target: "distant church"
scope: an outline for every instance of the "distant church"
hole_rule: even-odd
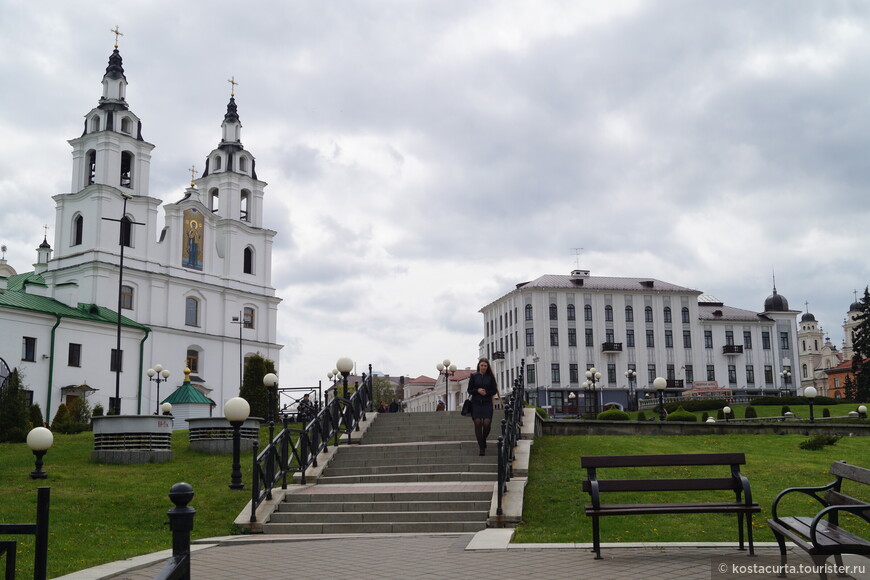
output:
[[[119,389],[122,414],[149,414],[183,382],[185,365],[191,369],[191,383],[214,402],[219,415],[224,401],[239,394],[241,359],[257,352],[277,363],[282,346],[276,343],[278,298],[271,281],[273,231],[263,226],[264,182],[257,178],[254,156],[241,144],[241,125],[233,92],[222,122],[220,144],[206,156],[205,168],[177,200],[163,205],[163,220],[158,214],[162,201],[148,194],[152,145],[143,138],[143,122],[131,111],[126,100],[127,81],[117,44],[102,79],[102,95],[97,106],[86,114],[81,135],[69,141],[73,151],[71,192],[52,196],[56,206],[53,248],[43,239],[33,272],[18,274],[3,261],[0,273],[0,367],[21,368],[29,395],[49,421],[59,404],[90,392],[89,402],[109,409],[116,390],[116,364],[121,366]],[[172,373],[157,399],[157,384],[146,377],[146,370],[160,363]],[[122,312],[120,354],[117,350],[117,310]],[[119,285],[119,265],[123,251],[123,279]],[[166,223],[158,233],[158,221]]]

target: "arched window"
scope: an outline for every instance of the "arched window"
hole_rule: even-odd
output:
[[[83,216],[78,215],[74,218],[73,223],[72,241],[71,245],[74,246],[81,245],[83,241]]]
[[[570,322],[575,320],[575,306],[572,304],[568,304],[567,309],[567,318]]]
[[[625,321],[628,322],[633,322],[633,308],[630,304],[625,307]]]
[[[123,151],[121,157],[120,180],[120,186],[129,188],[133,187],[132,169],[133,163],[133,154],[127,151]]]
[[[96,163],[96,150],[90,150],[87,154],[88,176],[86,185],[90,185],[95,183]]]
[[[525,307],[525,320],[529,321],[533,320],[533,308],[531,304],[527,304]]]
[[[244,274],[254,274],[254,253],[252,248],[248,247],[244,248],[243,262]]]
[[[802,374],[803,378],[808,378],[808,366],[805,364],[803,364],[802,367]]]
[[[189,348],[187,351],[186,364],[187,368],[193,373],[199,372],[200,358],[200,352],[195,349]]]
[[[185,325],[192,326],[199,327],[199,300],[193,297],[187,297],[185,301]]]
[[[99,116],[95,115],[91,118],[90,128],[90,132],[95,132],[100,131],[100,120]]]
[[[648,306],[646,307],[645,308],[645,322],[649,322],[647,323],[653,322],[653,315],[652,308]]]
[[[255,328],[255,312],[254,308],[250,307],[245,307],[243,311],[243,322],[244,328],[248,328],[251,329]]]
[[[549,306],[549,319],[552,320],[557,320],[558,318],[558,314],[557,305],[553,303],[552,302]]]
[[[130,118],[126,116],[122,118],[121,123],[121,132],[123,133],[130,134],[131,132],[131,122]]]
[[[672,323],[671,308],[666,306],[663,311],[664,323]]]
[[[214,169],[217,171],[221,169],[222,159],[218,154],[214,159]]]
[[[689,311],[688,307],[683,307],[682,310],[682,323],[688,324],[690,321],[689,315]]]
[[[219,208],[219,190],[216,188],[214,188],[209,191],[210,208],[212,212],[218,212]]]
[[[129,217],[125,216],[120,220],[120,239],[119,244],[125,247],[132,247],[132,223]]]
[[[612,322],[613,320],[613,310],[611,305],[606,305],[605,308],[605,321],[609,321]]]
[[[240,219],[243,221],[249,221],[249,211],[250,191],[242,189],[241,193],[240,204]]]
[[[128,309],[132,310],[133,308],[134,289],[130,286],[126,285],[121,285],[121,309]]]
[[[591,305],[587,304],[584,307],[584,320],[587,321],[592,321],[592,309]]]

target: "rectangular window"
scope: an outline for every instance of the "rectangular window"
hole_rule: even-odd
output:
[[[614,384],[617,382],[616,369],[616,365],[613,363],[609,363],[607,367],[607,380],[609,384]]]
[[[189,326],[199,326],[198,310],[199,302],[196,298],[188,297],[185,300],[185,324]]]
[[[683,342],[684,348],[690,348],[692,347],[691,336],[691,331],[687,330],[683,330]]]
[[[68,351],[68,366],[75,367],[81,367],[81,344],[74,343],[70,343]]]
[[[736,384],[737,380],[736,365],[728,365],[728,378],[729,384]]]
[[[525,343],[527,347],[533,347],[534,345],[534,330],[530,328],[526,330],[526,338]]]
[[[752,341],[751,332],[749,331],[744,331],[743,336],[744,345],[744,350],[751,350],[752,348]]]
[[[713,344],[712,331],[708,330],[704,330],[704,336],[705,348],[709,349],[713,349]]]
[[[585,346],[590,347],[594,346],[594,344],[593,329],[589,328],[585,329]]]
[[[790,350],[789,341],[789,332],[780,332],[780,348],[783,350]]]
[[[526,305],[525,310],[525,320],[528,321],[532,321],[533,319],[533,310],[532,305]]]
[[[693,369],[693,365],[686,365],[685,368],[685,379],[687,384],[691,384],[694,382]]]
[[[770,350],[771,346],[770,341],[770,333],[767,331],[763,331],[762,334],[762,349],[765,350]]]
[[[764,380],[766,385],[773,385],[773,370],[771,365],[764,365]]]
[[[575,347],[577,346],[576,329],[574,328],[569,328],[568,331],[568,346]]]
[[[753,365],[746,365],[746,381],[748,385],[755,385],[754,367]]]
[[[187,364],[187,368],[192,372],[199,372],[199,353],[197,350],[189,349],[187,352],[186,362]]]
[[[550,345],[553,346],[559,346],[559,342],[558,329],[556,328],[551,328],[550,331]]]
[[[734,335],[733,331],[727,330],[726,329],[725,335],[726,341],[726,345],[730,346],[734,345]]]
[[[526,367],[527,369],[527,380],[528,384],[536,384],[536,366],[533,364],[531,364]]]
[[[652,329],[646,331],[646,346],[650,348],[654,348],[654,333]]]
[[[36,360],[36,338],[32,337],[23,337],[22,350],[22,360],[32,362]]]
[[[605,330],[605,341],[610,343],[615,342],[615,337],[613,328],[609,328]]]
[[[675,366],[672,364],[668,364],[666,370],[666,376],[667,380],[673,381],[676,379],[675,370]]]
[[[626,332],[626,346],[631,348],[635,347],[635,341],[634,330],[632,329],[627,329]]]
[[[560,367],[559,363],[551,363],[551,382],[554,384],[558,384],[561,382],[560,377]]]
[[[123,350],[119,351],[116,349],[111,349],[110,366],[110,371],[113,372],[119,371],[123,372]]]
[[[656,375],[656,365],[654,364],[648,364],[648,382],[651,386],[657,376]]]
[[[578,366],[575,362],[569,365],[569,371],[570,377],[569,375],[570,382],[575,384],[579,382],[579,377]]]
[[[673,334],[671,330],[666,330],[665,333],[665,347],[668,348],[673,348]]]
[[[706,370],[707,368],[707,381],[715,381],[715,366],[713,365],[707,365]]]
[[[132,287],[124,284],[121,288],[121,309],[133,309],[133,296],[134,292]]]
[[[245,307],[243,311],[243,322],[244,328],[249,329],[253,329],[255,326],[255,313],[253,308],[249,307]]]

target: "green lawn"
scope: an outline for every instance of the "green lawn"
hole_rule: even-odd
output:
[[[580,488],[586,472],[579,468],[581,455],[744,452],[748,463],[741,470],[750,480],[754,500],[762,506],[762,512],[754,517],[755,540],[774,541],[766,525],[772,502],[778,492],[787,487],[821,485],[834,479],[827,474],[831,461],[842,460],[864,466],[868,465],[868,439],[861,437],[843,438],[835,446],[819,451],[803,451],[798,446],[807,437],[782,435],[727,435],[723,436],[593,436],[545,437],[536,439],[532,447],[529,480],[524,499],[523,525],[519,527],[515,541],[530,543],[571,542],[591,542],[591,519],[583,514],[590,497]],[[736,515],[699,514],[695,515],[632,516],[601,518],[601,541],[737,541]],[[609,501],[620,503],[652,503],[659,501],[693,501],[703,497],[713,500],[716,495],[681,494],[674,492],[654,497],[642,494],[611,494]],[[790,501],[785,507],[801,515],[815,514],[819,508],[808,499]],[[600,470],[599,478],[618,476],[628,478],[642,477],[643,470]],[[667,468],[671,476],[695,477],[703,473],[697,468]],[[849,489],[844,485],[844,492],[869,500],[867,489]],[[724,475],[721,469],[705,473]]]

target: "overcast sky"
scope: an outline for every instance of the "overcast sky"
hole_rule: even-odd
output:
[[[567,274],[578,265],[595,275],[651,277],[710,293],[731,306],[759,311],[775,283],[792,308],[811,310],[837,345],[843,343],[842,322],[855,291],[870,283],[868,199],[870,176],[870,3],[843,1],[496,1],[438,0],[195,2],[160,0],[115,2],[3,0],[0,22],[0,243],[8,245],[7,261],[20,272],[30,270],[46,224],[55,224],[53,194],[69,192],[72,167],[68,140],[80,135],[84,115],[96,105],[114,38],[109,29],[119,24],[129,106],[143,121],[143,137],[154,145],[150,194],[170,203],[179,199],[196,167],[217,144],[233,75],[244,145],[256,157],[258,176],[267,182],[265,226],[275,230],[273,282],[282,301],[279,311],[282,385],[314,384],[344,355],[390,375],[435,376],[434,364],[447,356],[461,368],[474,365],[484,326],[478,309],[524,282],[545,274]]]

